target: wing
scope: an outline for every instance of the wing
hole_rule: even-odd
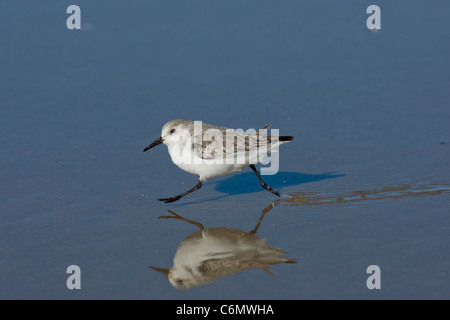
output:
[[[270,153],[270,147],[272,143],[272,138],[270,135],[266,135],[266,129],[270,127],[271,123],[260,129],[259,133],[247,134],[240,130],[222,128],[214,134],[207,137],[203,137],[203,140],[197,139],[197,141],[203,142],[195,144],[195,146],[197,153],[201,158],[206,160],[225,159],[230,159],[228,163],[233,163],[232,160],[241,159],[243,162],[246,156],[252,163],[256,163],[259,156]]]

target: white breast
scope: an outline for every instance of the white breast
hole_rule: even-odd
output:
[[[180,168],[185,171],[199,176],[201,181],[211,178],[239,171],[249,165],[247,163],[239,164],[232,163],[228,165],[224,159],[201,159],[198,155],[191,147],[184,144],[179,144],[168,147],[172,161]]]

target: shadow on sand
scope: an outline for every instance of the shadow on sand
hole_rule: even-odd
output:
[[[279,172],[274,175],[268,175],[262,176],[264,182],[276,190],[288,186],[300,185],[300,184],[345,176],[344,174],[338,174],[334,172],[330,172],[319,174],[308,174],[293,172]],[[255,174],[251,172],[245,172],[217,182],[213,182],[208,184],[216,184],[215,189],[217,191],[231,195],[259,192],[263,190]]]

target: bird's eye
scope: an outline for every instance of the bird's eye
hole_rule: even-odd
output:
[[[183,283],[184,281],[180,279],[176,279],[175,281],[178,287],[179,285],[179,287],[183,286]]]
[[[175,131],[175,129],[171,129],[170,133],[173,134]]]

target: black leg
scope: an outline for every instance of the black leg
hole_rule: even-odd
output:
[[[170,210],[167,211],[173,215],[169,216],[161,216],[157,218],[160,219],[178,219],[187,222],[196,226],[201,230],[205,230],[205,229],[204,225],[200,223],[183,217]]]
[[[261,224],[263,219],[266,214],[267,213],[275,207],[275,205],[273,202],[264,209],[263,210],[261,215],[256,226],[255,225],[254,229],[249,232],[249,234],[256,234],[257,230],[259,229],[260,225]]]
[[[181,194],[170,198],[166,198],[158,199],[160,201],[164,201],[162,202],[168,203],[176,201],[190,193],[195,191],[202,187],[202,181],[199,181],[197,185],[191,189]]]
[[[262,187],[268,191],[269,191],[274,194],[280,197],[280,195],[263,181],[258,172],[255,166],[252,164],[250,167],[256,175],[258,178],[260,182]]]

